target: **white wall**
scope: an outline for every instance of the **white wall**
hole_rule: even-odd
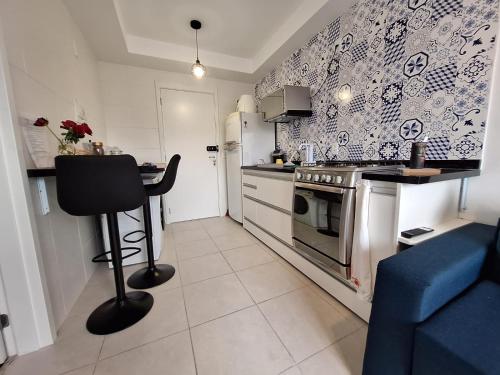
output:
[[[75,119],[74,101],[77,101],[86,111],[87,121],[95,132],[94,140],[105,139],[105,131],[102,119],[101,102],[97,76],[97,61],[61,0],[0,0],[0,13],[11,72],[18,115],[35,117],[43,116],[48,118],[54,131],[59,134],[60,121],[67,119]],[[54,153],[57,142],[51,138]]]
[[[22,153],[16,141],[17,129],[14,123],[15,109],[9,71],[2,30],[0,27],[0,193],[0,236],[2,243],[0,254],[0,273],[2,288],[0,295],[1,301],[0,305],[1,313],[9,314],[11,325],[4,330],[8,355],[20,354],[35,350],[51,342],[54,331],[51,323],[49,299],[46,289],[41,260],[37,251],[37,242],[34,234],[33,219],[29,209],[30,199],[28,182],[23,161]]]
[[[215,79],[208,77],[199,81],[191,75],[154,70],[100,62],[99,67],[108,144],[120,147],[124,151],[135,156],[139,163],[146,161],[158,162],[165,161],[161,151],[162,147],[160,137],[162,124],[158,114],[158,97],[160,88],[165,88],[209,92],[214,93],[218,107],[216,111],[218,115],[217,122],[219,137],[218,145],[222,145],[224,141],[224,124],[226,116],[230,113],[235,111],[236,101],[241,94],[253,94],[253,84]],[[227,207],[224,152],[220,151],[219,156],[219,183],[221,192],[220,199],[221,215],[225,214]]]
[[[485,143],[483,154],[483,158],[481,176],[469,179],[469,187],[467,203],[467,209],[461,216],[469,219],[488,224],[496,225],[500,216],[500,107],[497,103],[500,103],[500,48],[497,46],[493,71],[489,110],[487,120]],[[497,41],[500,37],[500,31],[497,35]]]
[[[97,61],[83,37],[75,25],[61,0],[0,0],[0,19],[3,30],[16,109],[15,123],[19,117],[35,118],[41,116],[48,118],[54,131],[58,134],[60,121],[67,119],[76,119],[75,101],[86,111],[87,121],[94,131],[94,139],[105,140],[105,130],[102,114],[97,65]],[[75,302],[93,271],[94,267],[90,260],[96,251],[93,218],[71,216],[61,211],[56,202],[55,178],[47,178],[51,211],[49,215],[41,215],[38,205],[35,181],[31,178],[26,188],[29,193],[26,199],[30,207],[30,215],[33,226],[33,234],[37,247],[38,262],[42,265],[47,292],[50,298],[50,305],[54,327],[58,328]],[[34,166],[25,151],[25,160],[19,161],[24,175],[26,166]],[[23,149],[24,143],[17,127],[17,145]],[[57,142],[50,137],[53,154],[57,153]],[[37,349],[33,346],[26,351]]]

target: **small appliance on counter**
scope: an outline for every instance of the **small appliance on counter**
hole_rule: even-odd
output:
[[[253,166],[253,165],[270,163],[271,159],[269,151],[275,147],[275,138],[274,127],[270,126],[263,121],[262,113],[255,113],[235,112],[228,116],[225,123],[226,133],[224,148],[226,159],[227,188],[229,216],[242,224],[243,218],[242,211],[241,170],[241,166]]]
[[[419,169],[424,168],[426,152],[428,138],[427,137],[421,142],[416,142],[412,143],[411,151],[410,166],[411,169]]]
[[[95,141],[97,142],[92,142],[92,151],[94,155],[99,155],[101,156],[105,154],[104,149],[103,143],[101,142],[99,142]]]
[[[286,160],[286,153],[282,150],[278,148],[275,148],[273,152],[271,153],[272,163],[277,163],[278,160],[280,160],[283,162],[287,161]]]

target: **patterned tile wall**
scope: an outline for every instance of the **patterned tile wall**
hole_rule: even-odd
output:
[[[335,20],[256,84],[255,91],[258,100],[285,84],[311,86],[313,117],[296,120],[292,123],[279,125],[278,143],[290,155],[294,154],[299,144],[308,141],[317,143],[329,159],[349,160],[390,159],[409,159],[412,142],[429,136],[428,159],[479,159],[482,152],[498,17],[498,0],[361,0],[347,13]]]

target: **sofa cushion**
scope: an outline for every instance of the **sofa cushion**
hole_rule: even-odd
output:
[[[450,375],[480,375],[499,374],[500,342],[500,285],[487,280],[477,284],[461,296],[437,312],[429,319],[417,327],[415,334],[415,339],[412,375],[427,375],[431,374]]]
[[[495,282],[500,284],[500,218],[497,227],[495,242],[495,246],[490,251],[489,257],[486,262],[486,277],[491,280],[495,281]]]

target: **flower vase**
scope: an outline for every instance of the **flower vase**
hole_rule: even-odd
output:
[[[72,143],[63,141],[59,144],[58,149],[58,154],[61,155],[75,155],[76,151],[75,147]]]

